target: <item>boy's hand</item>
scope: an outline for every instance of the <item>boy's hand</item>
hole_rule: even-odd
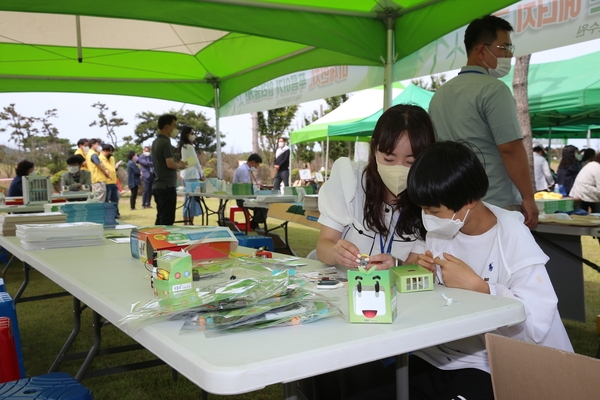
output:
[[[443,253],[444,259],[437,257],[434,259],[436,264],[440,265],[444,282],[447,287],[452,287],[475,291],[483,293],[489,294],[489,286],[483,279],[474,272],[472,268],[461,260],[447,253]]]

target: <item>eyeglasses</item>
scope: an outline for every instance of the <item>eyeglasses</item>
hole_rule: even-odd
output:
[[[492,47],[495,47],[504,51],[506,55],[507,54],[514,54],[515,48],[516,47],[512,44],[510,44],[506,46],[496,45]],[[484,42],[484,45],[488,46],[492,46],[491,44],[485,44]]]

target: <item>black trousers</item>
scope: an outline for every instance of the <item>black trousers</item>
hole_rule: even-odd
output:
[[[395,370],[395,364],[387,365],[381,360],[299,381],[299,388],[309,400],[327,400],[331,399],[348,400],[396,400]],[[487,372],[476,369],[444,370],[439,369],[414,355],[409,355],[409,394],[410,400],[494,400],[491,376]]]
[[[131,209],[135,209],[136,207],[136,203],[138,192],[139,186],[135,186],[135,187],[130,188],[131,197],[130,198],[130,207]]]
[[[176,202],[177,198],[176,189],[174,186],[166,189],[154,189],[153,192],[157,208],[157,213],[155,225],[173,225],[175,220]]]
[[[142,206],[149,206],[151,205],[152,193],[152,187],[154,180],[154,176],[152,175],[148,178],[143,180],[142,204]]]

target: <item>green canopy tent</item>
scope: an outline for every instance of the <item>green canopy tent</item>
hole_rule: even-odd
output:
[[[528,94],[532,132],[533,138],[586,138],[589,130],[592,137],[600,137],[600,91],[600,72],[597,67],[600,63],[600,51],[586,55],[566,60],[540,64],[533,64],[529,66],[528,82]],[[512,89],[513,73],[502,79]]]
[[[380,110],[370,116],[358,121],[344,124],[340,124],[330,125],[328,131],[328,137],[332,140],[338,140],[347,137],[370,137],[372,134],[377,122],[383,113],[383,110]],[[404,91],[393,99],[392,105],[405,104],[414,104],[428,110],[429,104],[434,93],[430,91],[421,88],[413,84],[409,84]]]
[[[0,92],[72,92],[125,95],[166,99],[215,108],[218,133],[220,105],[268,80],[292,72],[333,65],[385,66],[386,106],[391,100],[392,67],[395,60],[405,57],[437,38],[466,24],[474,18],[500,9],[515,2],[511,0],[489,0],[481,3],[468,0],[386,0],[376,2],[369,0],[246,0],[242,2],[235,0],[131,0],[123,1],[22,0],[0,2]],[[217,134],[219,173],[221,177],[220,140]]]

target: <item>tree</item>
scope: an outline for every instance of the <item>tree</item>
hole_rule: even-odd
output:
[[[6,126],[0,129],[0,132],[4,132],[8,131],[10,135],[9,141],[14,142],[20,154],[25,152],[24,142],[38,133],[38,129],[34,125],[37,120],[33,117],[27,117],[20,114],[16,111],[15,103],[3,108],[3,112],[0,112],[0,120],[7,121]]]
[[[117,118],[117,111],[110,112],[108,107],[104,104],[97,102],[91,106],[99,110],[98,119],[89,124],[90,127],[95,126],[102,128],[106,128],[107,132],[107,136],[116,150],[117,146],[117,137],[115,129],[121,126],[128,125],[128,123],[121,118]],[[109,113],[111,117],[107,116]]]
[[[428,84],[421,78],[412,80],[411,83],[422,88],[426,90],[432,91],[434,92],[446,82],[445,74],[441,74],[437,75],[431,75],[430,78],[431,82]]]
[[[523,134],[523,141],[529,162],[530,170],[529,172],[533,183],[535,182],[533,166],[532,137],[528,99],[528,73],[531,54],[516,57],[516,61],[513,78],[513,92],[516,102],[518,118],[522,134]]]
[[[265,116],[265,112],[258,112],[258,126],[260,138],[260,146],[263,152],[263,160],[268,165],[273,165],[274,157],[277,147],[278,139],[289,132],[291,123],[298,109],[297,105],[279,108],[267,111]]]
[[[329,152],[328,154],[330,163],[334,161],[338,158],[345,156],[351,156],[354,151],[354,142],[346,141],[330,141],[329,146]],[[324,99],[328,106],[328,108],[324,112],[325,115],[337,108],[346,101],[350,98],[345,94],[340,96],[336,96],[329,98]],[[329,168],[326,165],[325,168]],[[325,152],[325,149],[322,150]]]
[[[178,126],[190,126],[196,133],[197,138],[194,143],[195,150],[211,153],[216,152],[216,130],[208,124],[209,120],[204,113],[191,110],[180,110],[178,111],[172,110],[166,113],[156,114],[149,112],[144,112],[136,114],[136,118],[142,121],[136,125],[134,133],[135,137],[134,143],[140,145],[149,140],[156,138],[158,131],[158,120],[161,114],[172,114],[176,116]],[[221,145],[223,148],[226,144],[222,139]],[[225,135],[221,134],[221,139],[225,138]]]
[[[315,154],[314,147],[316,142],[304,142],[293,146],[295,157],[304,163],[310,164],[315,158]],[[312,113],[308,118],[306,115],[303,117],[304,121],[304,126],[308,126],[319,118],[319,113],[314,109]]]

